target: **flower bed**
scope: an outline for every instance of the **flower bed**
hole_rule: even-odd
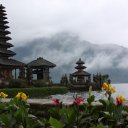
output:
[[[29,104],[26,101],[28,97],[29,96],[22,92],[20,92],[12,99],[7,103],[5,104],[1,102],[0,103],[0,126],[4,128],[16,128],[20,127],[25,128],[127,128],[128,126],[128,107],[123,105],[125,100],[126,102],[126,99],[122,96],[118,95],[114,100],[111,95],[115,92],[115,88],[113,87],[108,83],[104,83],[102,87],[102,89],[104,92],[107,98],[105,99],[101,99],[98,101],[101,105],[95,105],[91,104],[95,101],[95,96],[91,94],[91,87],[89,90],[89,96],[86,100],[82,97],[75,97],[73,102],[72,104],[68,106],[64,106],[62,102],[58,99],[52,99],[52,103],[53,107],[49,109],[49,108],[39,111],[38,110],[32,111]],[[0,96],[2,98],[9,96],[1,91]]]

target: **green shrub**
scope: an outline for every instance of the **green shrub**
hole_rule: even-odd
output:
[[[27,87],[27,81],[26,80],[18,79],[13,79],[9,82],[9,86],[7,87],[12,88],[23,88]]]
[[[32,82],[32,86],[37,87],[46,87],[50,86],[50,82],[42,80],[33,80]]]
[[[10,96],[8,97],[13,97],[19,92],[23,92],[27,94],[28,96],[29,94],[29,98],[42,98],[50,95],[57,94],[63,94],[69,91],[67,89],[66,87],[48,87],[36,88],[32,87],[34,88],[11,88],[13,89],[8,88],[4,89],[0,89],[0,91],[2,91],[8,94]]]
[[[66,85],[58,83],[54,83],[56,84],[52,84],[52,86],[65,87],[70,87],[71,85],[70,84]]]

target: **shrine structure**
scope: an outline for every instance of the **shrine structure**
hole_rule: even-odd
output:
[[[71,84],[76,85],[79,87],[79,86],[84,85],[85,85],[91,82],[91,74],[83,70],[86,69],[86,66],[82,65],[85,64],[84,61],[81,60],[81,58],[76,62],[77,66],[74,68],[78,70],[77,71],[71,74],[70,75],[70,80]]]
[[[49,61],[41,57],[37,58],[36,60],[34,60],[27,64],[27,65],[29,69],[30,75],[30,79],[31,79],[34,77],[31,75],[36,74],[37,76],[37,80],[42,80],[49,81],[50,80],[49,71],[50,68],[54,68],[56,65]]]
[[[19,76],[20,78],[25,77],[22,70],[24,70],[24,68],[25,64],[17,60],[13,59],[12,58],[12,57],[17,54],[16,53],[10,50],[9,49],[14,46],[10,43],[8,41],[12,39],[8,36],[10,33],[7,29],[10,27],[7,25],[9,22],[7,20],[5,8],[4,6],[0,4],[0,78],[8,80],[13,78],[12,71],[15,70],[15,76],[14,76],[16,79],[16,69],[17,69],[21,70],[19,72]]]

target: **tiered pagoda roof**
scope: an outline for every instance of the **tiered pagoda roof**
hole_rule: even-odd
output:
[[[4,12],[6,12],[5,9],[5,8],[1,3],[0,5],[0,65],[1,65],[7,66],[6,65],[10,66],[8,65],[13,66],[19,66],[24,65],[23,63],[16,60],[11,59],[8,57],[14,57],[12,56],[16,55],[16,53],[10,50],[7,49],[13,47],[13,45],[7,41],[11,40],[11,37],[8,36],[11,32],[7,30],[9,27],[7,24],[10,22],[6,21],[7,19],[6,15],[8,15]]]
[[[77,66],[74,68],[78,70],[71,75],[76,76],[89,76],[91,74],[83,70],[87,67],[82,65],[85,64],[81,59],[81,58],[76,62]]]

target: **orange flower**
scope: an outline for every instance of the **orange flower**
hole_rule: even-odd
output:
[[[116,104],[118,105],[122,105],[125,100],[126,99],[122,96],[120,95],[116,97]]]

